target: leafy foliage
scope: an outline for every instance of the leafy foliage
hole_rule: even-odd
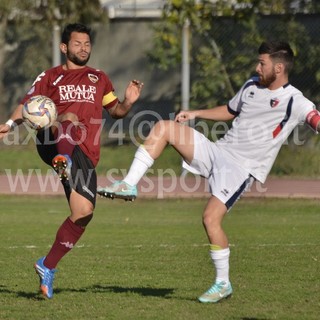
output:
[[[320,97],[317,89],[319,85],[318,60],[316,56],[319,52],[320,46],[310,35],[309,31],[299,20],[297,13],[316,13],[320,12],[320,6],[318,2],[305,0],[297,1],[284,0],[280,1],[268,0],[261,1],[251,0],[240,0],[236,1],[220,0],[213,2],[204,0],[200,1],[185,1],[173,0],[168,2],[163,12],[163,20],[155,28],[154,45],[148,56],[156,67],[166,70],[181,64],[181,45],[182,29],[187,20],[190,25],[190,45],[191,83],[191,108],[207,105],[207,107],[226,102],[254,72],[258,47],[263,40],[272,39],[287,41],[291,44],[296,54],[296,67],[291,77],[291,82],[302,90],[311,99],[316,100]]]
[[[3,24],[3,32],[0,31],[3,43],[8,44],[4,47],[0,48],[0,55],[5,57],[3,65],[0,62],[0,69],[3,68],[4,78],[3,76],[4,83],[10,83],[11,87],[7,92],[11,92],[6,101],[9,105],[17,105],[13,98],[17,96],[22,96],[27,88],[21,88],[21,83],[26,82],[30,86],[30,79],[34,78],[41,72],[51,66],[52,48],[52,36],[54,25],[63,28],[66,23],[80,22],[92,26],[97,22],[106,22],[106,15],[102,8],[99,0],[53,0],[49,1],[43,0],[39,1],[31,0],[21,0],[19,1],[1,1],[0,8],[0,18]]]

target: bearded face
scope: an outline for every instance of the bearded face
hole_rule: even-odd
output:
[[[75,65],[81,67],[86,65],[90,58],[91,50],[91,43],[89,35],[85,33],[77,32],[72,32],[68,44],[63,44],[62,47],[62,51],[66,54],[67,60],[68,60]]]
[[[85,66],[89,60],[90,58],[90,53],[85,52],[85,51],[77,53],[71,52],[72,51],[68,49],[66,54],[68,59],[69,60],[76,65],[81,66]]]
[[[261,54],[259,57],[259,61],[256,67],[256,72],[258,73],[260,85],[269,88],[272,83],[277,79],[276,68],[276,64],[271,59],[269,54]]]
[[[268,88],[276,79],[276,73],[274,69],[274,67],[270,72],[262,75],[259,74],[259,81],[260,85],[265,87]]]

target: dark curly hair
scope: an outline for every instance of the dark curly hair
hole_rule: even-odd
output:
[[[293,66],[294,59],[294,55],[293,51],[288,43],[279,41],[270,41],[268,42],[263,42],[260,46],[258,50],[259,55],[260,54],[269,54],[272,61],[275,62],[279,62],[284,64],[286,72],[289,73],[291,70]]]
[[[91,29],[85,25],[79,23],[75,23],[73,24],[68,24],[64,29],[61,38],[61,42],[65,44],[69,44],[67,43],[69,42],[71,37],[71,33],[74,32],[85,33],[89,35],[89,36],[91,42]]]

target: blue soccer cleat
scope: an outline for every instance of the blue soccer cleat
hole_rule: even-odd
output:
[[[132,186],[121,180],[115,182],[110,186],[105,188],[99,187],[98,186],[97,192],[99,195],[104,197],[113,199],[116,198],[122,199],[128,201],[133,201],[136,199],[138,192],[137,193],[137,188],[136,186]]]
[[[58,175],[60,180],[69,180],[69,179],[71,172],[72,161],[69,155],[63,155],[59,154],[53,158],[52,163],[53,168]]]
[[[44,263],[45,257],[43,257],[38,260],[37,261],[34,266],[36,272],[39,276],[40,280],[40,290],[44,296],[50,299],[53,297],[53,285],[54,275],[56,271],[56,269],[50,269],[44,266],[43,261]]]
[[[198,298],[199,301],[203,303],[216,303],[223,299],[227,298],[231,296],[233,291],[232,288],[231,283],[226,283],[225,281],[221,281],[212,285],[212,287],[208,289],[205,293]]]

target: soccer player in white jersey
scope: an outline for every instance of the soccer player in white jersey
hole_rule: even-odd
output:
[[[306,123],[316,131],[319,130],[320,116],[313,103],[303,96],[303,94],[288,82],[288,76],[293,64],[294,56],[289,44],[282,42],[263,42],[259,48],[258,62],[256,68],[257,76],[248,80],[234,97],[227,104],[210,109],[204,110],[182,111],[176,116],[175,121],[159,121],[153,128],[143,144],[137,150],[133,162],[127,175],[123,181],[118,181],[109,187],[103,188],[98,188],[98,193],[106,197],[132,199],[138,195],[136,185],[148,169],[159,156],[167,144],[171,144],[184,159],[184,167],[207,178],[210,187],[211,195],[203,214],[203,222],[210,244],[210,253],[215,269],[215,279],[211,287],[197,299],[201,302],[217,302],[232,295],[232,288],[229,278],[229,261],[230,251],[227,237],[222,227],[222,221],[225,215],[239,198],[250,186],[254,180],[265,182],[267,176],[283,143],[298,124]],[[234,120],[231,128],[218,142],[212,142],[202,134],[190,127],[182,124],[196,118],[220,121]]]

